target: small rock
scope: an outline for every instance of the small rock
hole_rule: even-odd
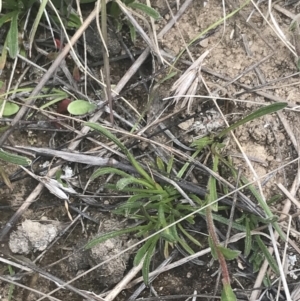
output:
[[[208,39],[209,38],[205,39],[199,42],[199,45],[204,48],[207,48],[208,46]]]
[[[49,224],[42,224],[38,222],[34,222],[30,220],[25,220],[22,224],[17,230],[12,232],[10,236],[9,243],[10,248],[13,253],[24,254],[28,254],[32,251],[42,251],[46,249],[49,244],[53,241],[60,231],[58,223],[57,224],[53,223]]]
[[[185,131],[190,129],[194,123],[194,118],[190,118],[192,119],[189,119],[179,124],[178,125],[179,128],[183,130],[185,130]]]

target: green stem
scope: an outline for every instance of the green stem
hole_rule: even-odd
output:
[[[211,208],[210,206],[206,208],[206,215],[208,230],[210,236],[213,244],[216,251],[221,268],[222,274],[222,281],[223,285],[230,285],[230,278],[225,258],[224,256],[218,247],[219,247],[220,243],[217,234],[215,230],[215,226],[213,220]]]

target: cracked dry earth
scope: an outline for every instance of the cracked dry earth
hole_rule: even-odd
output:
[[[181,143],[188,146],[197,136],[217,131],[226,125],[208,95],[208,90],[217,97],[219,105],[228,122],[233,123],[261,106],[276,101],[283,101],[289,104],[288,108],[279,114],[268,115],[240,127],[234,133],[244,151],[261,181],[264,194],[267,200],[278,194],[283,195],[276,184],[282,183],[288,190],[293,183],[298,169],[297,162],[289,163],[297,157],[297,146],[290,137],[291,132],[299,142],[299,113],[297,109],[300,94],[297,73],[295,58],[257,11],[249,4],[239,13],[227,19],[224,27],[223,23],[209,32],[206,38],[194,44],[189,48],[190,56],[185,53],[176,66],[182,73],[188,68],[191,57],[195,60],[209,49],[200,73],[206,86],[200,85],[196,93],[202,98],[194,98],[191,110],[196,115],[188,119],[189,115],[185,110],[165,124],[179,124],[171,130]],[[109,208],[115,204],[114,199],[109,197],[101,197],[99,207],[91,207],[87,213],[95,222],[83,218],[57,241],[45,254],[37,264],[48,272],[65,281],[72,279],[102,261],[134,244],[136,238],[126,235],[108,241],[100,249],[94,249],[88,253],[80,251],[82,246],[90,239],[104,232],[126,227],[125,221],[116,220]],[[170,300],[184,300],[195,291],[201,296],[196,300],[205,300],[214,294],[219,265],[209,253],[199,258],[203,263],[189,261],[183,265],[161,274],[138,296],[145,298],[159,296],[172,296]],[[159,46],[169,57],[175,56],[183,49],[184,45],[223,17],[223,9],[219,0],[198,1],[194,0],[177,23],[159,42]],[[133,265],[134,248],[131,252],[112,260],[112,264],[87,274],[71,284],[84,292],[94,292],[89,296],[93,300],[99,300],[96,295],[109,290],[124,277]],[[28,220],[48,225],[59,223],[59,230],[65,229],[71,223],[64,203],[45,190],[22,216],[14,231],[21,231],[17,237],[25,237],[27,243],[29,235],[24,234],[24,223]],[[32,179],[26,178],[12,183],[12,192],[2,184],[0,202],[0,223],[1,229],[38,183]],[[244,263],[234,260],[228,263],[233,285],[240,300],[249,300],[256,276],[246,258]],[[243,158],[240,150],[233,138],[227,137],[225,152],[232,156],[234,165],[250,180],[254,179],[253,173]],[[18,282],[45,293],[57,288],[55,283],[35,274],[26,273]],[[13,134],[14,144],[47,147],[51,134],[36,132],[34,142],[28,138],[28,131],[18,131]],[[141,113],[145,108],[148,95],[139,87],[123,96]],[[16,286],[11,299],[31,301],[40,299],[38,294]],[[272,12],[284,34],[291,39],[289,29],[291,19],[284,14],[274,9]],[[60,289],[53,295],[60,300],[71,301],[87,299],[75,292],[65,289]],[[131,62],[112,63],[112,83],[116,84]],[[171,87],[180,74],[165,83],[159,87],[160,99],[171,96]],[[171,100],[163,100],[162,117],[182,108],[180,101],[174,106]],[[34,261],[42,250],[34,248],[29,240],[30,249],[20,257]],[[10,284],[0,279],[0,293],[2,300],[9,300]],[[116,300],[135,300],[131,297],[137,286],[123,290]],[[158,33],[171,19],[171,13],[167,13],[154,25]],[[152,6],[162,13],[168,8],[163,0],[150,0]],[[291,239],[297,243],[299,239],[297,232],[299,223],[296,217],[292,222]],[[226,14],[240,6],[243,1],[226,1]],[[286,203],[282,197],[279,202],[272,205],[272,209],[278,216]],[[158,251],[154,258],[151,269],[156,268],[163,260],[162,252]],[[90,173],[82,170],[75,181],[86,183]],[[142,153],[149,151],[149,143],[140,144],[132,150]],[[199,219],[197,223],[197,231],[207,233],[205,222]],[[287,281],[292,291],[296,281],[293,275],[287,274]],[[270,294],[276,294],[277,288],[272,286],[262,300],[271,300]],[[6,264],[0,264],[0,276],[6,277],[8,273]],[[171,137],[162,136],[153,140],[167,144]],[[4,166],[10,176],[18,169],[14,166]],[[293,4],[284,7],[295,15],[298,9]],[[294,249],[288,246],[288,254],[300,260]],[[116,104],[115,110],[126,118],[126,112]],[[1,245],[2,250],[8,252],[8,237]],[[174,15],[176,12],[176,1],[169,1]],[[294,203],[289,213],[293,215],[298,209]],[[267,13],[267,7],[264,2],[260,7],[263,13]],[[146,45],[139,37],[137,44],[142,48]],[[247,89],[258,87],[256,92],[247,93]],[[142,67],[149,73],[150,62]],[[201,182],[201,175],[194,173],[194,177]],[[279,300],[286,300],[282,290]],[[181,149],[175,142],[169,146]],[[285,1],[278,1],[278,5],[285,5]],[[15,273],[20,276],[21,271],[16,268]],[[70,210],[70,214],[75,218],[75,211]],[[251,14],[249,23],[244,20]],[[242,249],[243,243],[234,246]],[[284,126],[284,122],[290,126],[289,130]],[[177,254],[174,261],[183,256]],[[68,134],[66,140],[74,138]],[[95,191],[100,187],[89,187]],[[186,149],[186,154],[193,154]],[[217,294],[221,293],[218,287]],[[104,183],[96,183],[100,186]]]

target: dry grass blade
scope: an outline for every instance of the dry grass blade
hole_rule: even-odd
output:
[[[193,100],[195,94],[196,94],[200,81],[201,83],[201,78],[200,74],[202,65],[205,58],[209,53],[208,49],[194,62],[192,64],[183,74],[172,86],[171,91],[175,91],[174,96],[175,100],[173,101],[177,104],[181,100],[183,101],[180,105],[181,109],[187,105],[187,112],[191,114],[190,110]]]

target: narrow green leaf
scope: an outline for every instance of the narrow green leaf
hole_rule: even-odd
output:
[[[164,228],[168,226],[168,224],[165,217],[164,206],[161,204],[159,204],[158,213],[158,218],[160,225],[161,223],[162,228]],[[171,231],[170,228],[168,228],[166,229],[160,233],[161,237],[166,240],[173,243],[177,241],[176,239],[177,238],[173,236]]]
[[[108,174],[115,174],[119,175],[123,177],[131,177],[131,175],[130,175],[125,172],[115,168],[109,167],[98,168],[91,176],[90,179],[91,181],[94,180],[100,176]]]
[[[81,25],[81,21],[78,15],[79,14],[71,13],[70,13],[67,24],[68,29],[69,28],[79,28]]]
[[[196,245],[200,247],[202,247],[202,246],[197,239],[196,239],[186,231],[180,223],[177,224],[177,225],[181,232],[192,242]]]
[[[11,180],[10,182],[9,176],[3,167],[0,164],[0,177],[2,180],[11,191],[13,190]]]
[[[154,237],[149,238],[140,249],[139,249],[134,258],[134,263],[133,261],[134,266],[137,266],[141,261],[144,257],[149,248],[153,241],[153,239],[156,239],[156,236],[152,236]]]
[[[134,157],[124,145],[110,132],[98,124],[88,122],[84,124],[98,131],[104,135],[109,139],[112,141],[124,152],[128,159],[134,167],[140,174],[143,177],[153,186],[153,188],[157,186],[155,182],[142,167],[136,160]]]
[[[178,238],[178,242],[187,253],[191,255],[195,254],[195,253],[191,247],[187,244],[185,240],[180,238],[179,240]]]
[[[42,0],[40,4],[39,9],[37,13],[29,35],[29,40],[30,48],[31,48],[36,32],[41,20],[42,14],[46,12],[45,11],[48,0]]]
[[[15,285],[11,284],[10,283],[8,294],[8,301],[14,300],[13,296],[14,288],[15,290]],[[13,269],[11,265],[8,265],[8,269],[10,276],[11,276],[15,275],[15,271]]]
[[[128,201],[125,203],[121,205],[116,209],[112,212],[115,214],[124,214],[124,211],[127,211],[129,213],[134,210],[140,209],[144,204],[145,203],[137,200],[140,198],[142,198],[142,195],[137,195],[139,196],[134,196],[129,199],[133,198],[137,198],[136,199],[134,202],[130,202]]]
[[[203,137],[194,141],[191,143],[191,147],[197,147],[197,151],[201,152],[203,148],[210,145],[214,142],[214,138],[212,137],[206,136],[204,137]]]
[[[170,174],[173,166],[174,160],[174,156],[172,155],[169,160],[167,166],[167,174]]]
[[[267,200],[267,204],[270,206],[271,205],[273,205],[281,201],[282,199],[283,201],[283,196],[279,194],[272,196],[271,198]]]
[[[133,2],[133,3],[128,4],[128,6],[134,9],[136,9],[140,10],[149,16],[156,20],[158,20],[160,18],[160,14],[154,9],[153,8],[141,3],[137,2]]]
[[[255,238],[255,239],[268,262],[270,266],[273,270],[275,273],[279,275],[279,270],[276,262],[274,258],[273,258],[265,244],[260,237],[261,236],[256,235]]]
[[[118,190],[122,190],[127,186],[131,184],[135,184],[142,185],[143,187],[151,189],[152,187],[147,181],[140,179],[139,179],[132,177],[121,178],[117,183],[116,186]]]
[[[9,30],[7,34],[7,45],[9,49],[9,54],[12,59],[14,59],[17,57],[19,45],[18,38],[18,18],[19,12],[17,11],[15,11],[12,17]]]
[[[223,137],[225,135],[231,131],[244,124],[250,121],[254,120],[263,116],[280,110],[286,107],[287,105],[287,103],[279,102],[261,108],[245,117],[229,127],[225,129],[220,133],[216,136],[219,138]]]
[[[177,231],[177,225],[172,225],[170,228],[169,226],[170,232],[172,236],[176,241],[176,242],[180,239]],[[174,215],[172,212],[169,216],[169,224],[173,224],[175,221]]]
[[[192,160],[196,158],[199,154],[201,151],[201,149],[198,149],[191,157],[191,159],[187,161],[177,174],[178,179],[179,178],[183,178],[182,177],[190,165]]]
[[[237,299],[230,285],[231,284],[223,284],[223,289],[221,295],[221,301],[236,301]]]
[[[209,178],[208,185],[207,190],[208,188],[207,200],[209,204],[214,202],[214,201],[218,199],[217,190],[217,182],[215,177],[211,175]],[[215,172],[217,172],[218,168],[219,158],[217,155],[214,155],[213,158],[213,166],[212,170]],[[216,201],[215,203],[211,205],[211,209],[214,211],[218,211],[218,204]]]
[[[177,241],[172,235],[169,229],[166,229],[160,233],[160,236],[165,240],[171,243],[176,243]]]
[[[252,239],[250,225],[249,218],[246,217],[245,221],[246,229],[245,246],[244,254],[246,258],[247,257],[248,257],[251,251],[252,245]]]
[[[83,115],[92,112],[97,108],[96,104],[93,104],[87,101],[83,100],[76,100],[74,101],[73,101],[69,104],[67,109],[70,114],[75,115]]]
[[[31,164],[32,162],[31,160],[25,157],[9,153],[5,151],[0,148],[0,159],[6,162],[15,164],[20,165],[26,166]]]
[[[159,83],[159,85],[160,85],[164,83],[166,81],[172,78],[177,75],[177,72],[173,71],[175,72],[172,72],[168,73],[166,77],[165,77],[157,83]]]
[[[17,12],[15,8],[13,11],[9,12],[7,12],[0,17],[0,26],[1,28],[3,24],[9,21],[14,17]]]
[[[274,216],[271,210],[268,205],[264,200],[260,194],[254,186],[253,184],[247,186],[248,188],[257,200],[267,216],[270,219],[273,226],[278,233],[282,240],[285,240],[286,238],[285,234],[283,232],[276,221],[277,220],[273,221]],[[247,178],[243,176],[241,178],[244,184],[248,184],[249,182]]]
[[[136,39],[137,35],[135,27],[129,22],[127,22],[128,28],[129,26],[130,33],[130,37],[133,44],[137,43],[136,42]]]
[[[152,257],[154,253],[157,242],[159,238],[158,234],[157,236],[154,236],[152,240],[151,238],[151,243],[145,256],[145,257],[142,269],[142,273],[144,281],[144,282],[147,286],[149,282],[149,270]]]
[[[154,227],[155,226],[151,223],[148,223],[148,224],[142,227],[141,228],[138,233],[135,234],[135,237],[144,237],[148,235],[149,235],[149,231],[152,231]]]
[[[157,167],[160,171],[165,172],[165,168],[164,163],[160,157],[157,157],[156,159],[156,163]]]
[[[129,152],[126,147],[122,144],[118,138],[116,137],[109,131],[100,125],[96,123],[87,122],[86,124],[85,122],[85,126],[88,126],[93,129],[98,131],[112,141],[127,155],[128,151]]]
[[[228,218],[224,218],[224,217],[213,213],[212,215],[214,220],[222,223],[225,225],[228,225]],[[240,231],[245,232],[246,230],[246,228],[244,226],[234,222],[233,221],[232,226],[233,228]],[[203,216],[205,216],[205,213],[203,211],[201,211],[199,212],[197,213]]]
[[[220,245],[216,247],[219,249],[219,250],[227,260],[232,260],[238,257],[239,256],[241,252],[237,250],[232,250],[228,248],[223,247],[223,246]]]
[[[55,94],[51,95],[51,94],[46,97],[54,97],[54,99],[50,101],[49,101],[41,106],[40,105],[40,109],[44,109],[67,98],[67,93],[62,93],[64,94],[58,94],[60,95]]]
[[[85,250],[89,249],[108,239],[128,233],[137,231],[142,227],[138,226],[136,227],[128,228],[109,232],[98,237],[93,239],[87,243],[84,247]]]

